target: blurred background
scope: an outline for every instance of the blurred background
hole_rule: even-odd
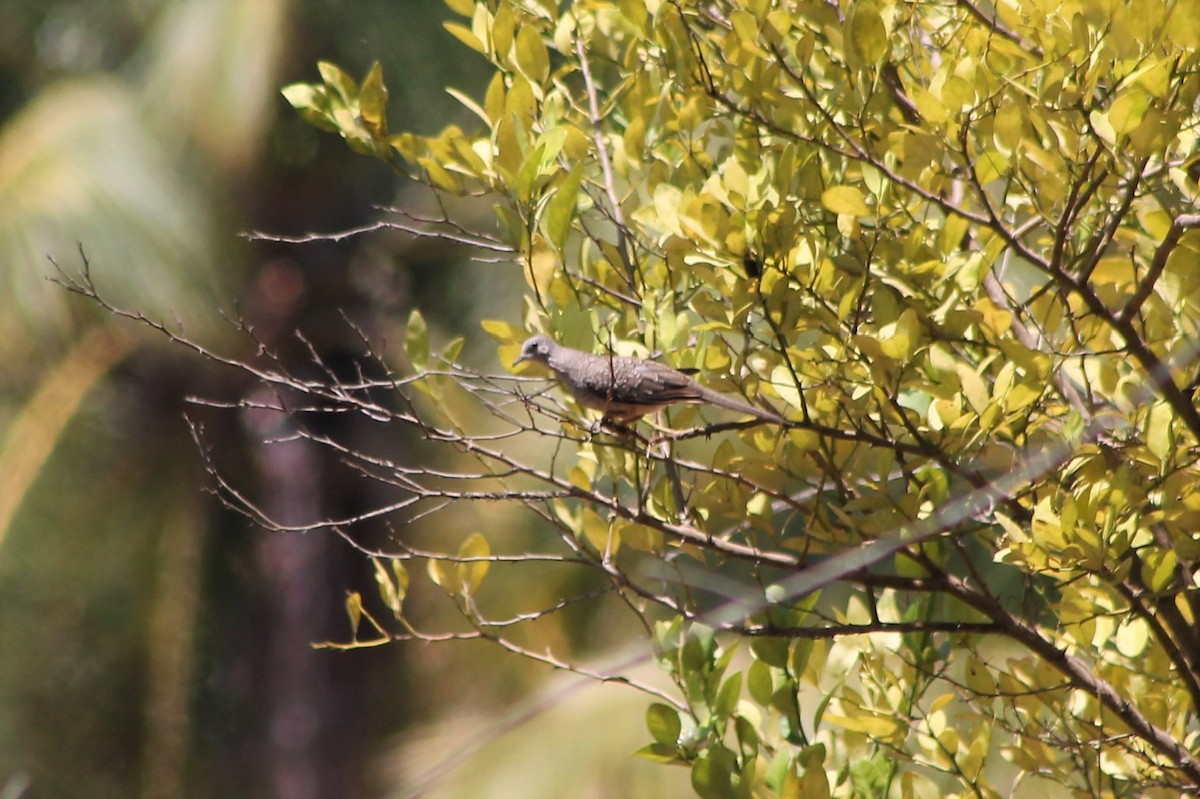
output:
[[[431,133],[452,122],[471,124],[445,86],[476,96],[489,76],[485,64],[441,29],[450,12],[435,0],[6,0],[0,3],[0,797],[142,797],[613,796],[674,794],[688,777],[629,757],[644,742],[643,697],[620,689],[583,687],[483,645],[396,645],[346,652],[312,648],[311,643],[350,637],[343,606],[347,590],[372,591],[371,563],[330,533],[267,534],[224,508],[204,487],[212,485],[184,415],[198,427],[214,462],[277,519],[296,522],[360,512],[381,498],[305,444],[265,446],[263,440],[286,432],[286,418],[195,406],[189,396],[236,403],[256,390],[244,377],[108,313],[50,280],[58,269],[77,275],[85,254],[100,292],[119,305],[142,312],[231,357],[254,358],[255,348],[229,319],[239,318],[293,370],[314,368],[293,331],[300,330],[333,369],[353,370],[362,349],[343,315],[374,337],[397,339],[409,308],[421,307],[436,339],[467,335],[466,361],[499,369],[478,319],[516,317],[523,285],[519,270],[470,262],[470,252],[380,233],[337,243],[287,245],[246,239],[248,230],[284,235],[339,231],[380,218],[376,206],[421,202],[385,167],[299,120],[278,93],[287,82],[318,80],[315,61],[327,58],[360,78],[377,58],[391,89],[392,128]],[[558,654],[588,658],[631,631],[617,619],[570,614],[541,633]],[[515,538],[508,547],[535,546],[540,532],[516,516],[489,522]],[[379,439],[380,431],[351,418],[318,421],[330,435]],[[386,438],[371,443],[419,460],[419,443]],[[515,584],[504,590],[551,596],[559,586]],[[447,550],[472,531],[442,530]]]

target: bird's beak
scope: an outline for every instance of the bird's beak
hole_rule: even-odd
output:
[[[530,357],[522,353],[514,360],[513,364],[514,367],[525,361],[530,360]]]

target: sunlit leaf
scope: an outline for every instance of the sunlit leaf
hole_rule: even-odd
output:
[[[871,214],[871,210],[867,205],[861,191],[851,186],[835,186],[824,191],[821,196],[821,203],[832,213],[858,216],[867,216]]]
[[[457,23],[446,22],[442,25],[446,31],[475,51],[482,54],[487,54],[487,49],[483,43],[469,28]]]
[[[457,572],[458,582],[464,592],[470,594],[475,594],[489,571],[491,563],[488,559],[491,554],[490,545],[485,537],[479,533],[473,533],[461,546],[458,553],[458,558],[473,559],[457,564]]]
[[[1107,113],[1107,118],[1115,134],[1119,136],[1127,134],[1134,130],[1140,124],[1149,104],[1147,95],[1139,88],[1129,88],[1119,94]]]
[[[347,596],[345,603],[345,607],[351,628],[351,638],[356,640],[363,613],[363,608],[361,595],[356,592],[350,592]]]
[[[375,62],[372,66],[360,89],[359,102],[359,113],[364,123],[373,134],[380,137],[387,137],[387,123],[388,91],[383,81],[382,68],[379,62]]]
[[[318,61],[318,68],[323,80],[327,86],[335,91],[342,107],[349,107],[358,99],[358,89],[357,84],[351,77],[335,64],[327,61]]]
[[[394,572],[389,573],[388,569],[379,558],[373,558],[372,562],[381,600],[397,617],[401,614],[402,604],[407,587],[407,583],[403,586],[399,586],[394,578],[398,574]],[[393,561],[393,567],[398,566],[403,570],[403,566],[397,561]]]
[[[1146,419],[1146,437],[1147,447],[1151,453],[1161,460],[1166,459],[1173,447],[1172,423],[1175,417],[1174,412],[1168,403],[1161,401],[1152,405]]]
[[[405,348],[409,360],[416,372],[423,372],[427,367],[430,350],[428,332],[424,317],[418,309],[413,309],[410,313],[406,327]]]
[[[427,573],[431,580],[436,585],[450,593],[457,593],[460,587],[457,580],[458,572],[454,562],[438,558],[429,558],[427,562]]]

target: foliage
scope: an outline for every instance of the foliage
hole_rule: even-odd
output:
[[[496,70],[483,98],[458,97],[480,122],[427,137],[388,131],[387,89],[377,68],[360,84],[331,64],[321,64],[322,83],[287,86],[285,96],[307,118],[418,179],[440,196],[486,196],[495,203],[497,234],[466,231],[449,215],[423,221],[422,234],[470,241],[519,263],[529,284],[521,326],[485,321],[507,363],[530,331],[549,332],[575,347],[660,357],[701,371],[706,384],[787,410],[789,426],[705,422],[706,410],[674,410],[669,428],[636,435],[598,429],[523,378],[475,375],[430,350],[423,324],[410,324],[410,371],[390,383],[406,400],[397,412],[346,388],[269,378],[413,427],[481,462],[479,471],[426,476],[385,463],[362,467],[400,484],[410,498],[394,510],[501,499],[525,504],[559,530],[567,559],[599,574],[650,631],[657,659],[677,686],[649,706],[647,757],[687,765],[701,797],[1006,795],[1022,786],[1072,795],[1172,796],[1200,788],[1200,417],[1193,398],[1200,381],[1196,144],[1200,23],[1185,3],[1016,0],[987,4],[755,0],[698,4],[447,0],[463,20],[446,28]],[[429,557],[431,578],[455,600],[474,634],[566,669],[574,666],[516,646],[479,600],[488,569],[509,562],[474,537],[453,555],[402,549],[376,574],[398,626],[370,619],[385,639],[429,636],[402,612],[406,559]],[[502,433],[462,428],[454,410],[471,402],[491,410]]]

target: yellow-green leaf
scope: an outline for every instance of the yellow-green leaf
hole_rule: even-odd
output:
[[[392,570],[396,586],[397,594],[402,604],[407,594],[410,583],[410,578],[404,563],[397,559],[393,559],[391,563]]]
[[[866,216],[871,214],[871,210],[867,205],[861,191],[851,186],[835,186],[824,191],[821,196],[821,203],[828,210],[839,215],[843,214],[855,216]]]
[[[1159,401],[1152,406],[1147,416],[1146,425],[1146,446],[1160,461],[1165,459],[1172,449],[1172,423],[1174,419],[1174,413],[1171,407],[1164,401]]]
[[[634,756],[646,759],[659,764],[673,763],[682,760],[676,745],[668,745],[656,742],[641,748],[634,752]]]
[[[646,710],[646,721],[650,734],[656,742],[671,746],[677,745],[681,729],[681,724],[679,713],[675,708],[659,703],[653,703]]]
[[[480,322],[482,329],[502,344],[509,344],[523,340],[525,336],[524,331],[516,326],[502,320],[492,319],[485,319]]]
[[[469,17],[473,16],[475,8],[475,3],[471,0],[444,0],[447,6],[454,12],[462,16]]]
[[[491,125],[491,120],[485,110],[475,100],[464,93],[451,87],[446,87],[445,91],[457,100],[465,107],[482,120],[486,124]]]
[[[1160,593],[1166,590],[1172,582],[1177,564],[1177,556],[1173,550],[1160,550],[1151,550],[1145,555],[1141,570],[1143,579],[1148,589],[1155,593]]]
[[[538,84],[544,83],[549,74],[549,59],[547,50],[541,38],[539,31],[532,25],[527,25],[521,29],[516,38],[515,49],[515,55],[518,67],[530,80]]]
[[[473,560],[468,562],[457,563],[458,581],[463,593],[474,594],[482,583],[490,568],[490,560]],[[463,543],[458,553],[458,558],[486,558],[490,556],[490,547],[485,537],[479,533],[474,533]]]
[[[1119,627],[1114,638],[1117,649],[1125,656],[1131,658],[1140,657],[1145,650],[1149,636],[1149,628],[1142,618],[1128,618]]]
[[[1108,111],[1107,118],[1113,130],[1118,136],[1127,134],[1134,130],[1141,122],[1149,106],[1149,99],[1146,93],[1139,87],[1131,86],[1119,94]]]
[[[438,558],[429,558],[427,565],[427,574],[435,584],[448,592],[458,593],[459,587],[457,580],[456,563]]]
[[[889,738],[899,733],[904,728],[904,722],[898,718],[863,712],[858,715],[849,717],[826,713],[823,719],[853,732],[860,732],[875,738]]]
[[[713,710],[719,718],[728,718],[733,714],[737,707],[740,695],[743,677],[742,672],[734,672],[722,685],[718,692],[716,701]]]
[[[495,129],[496,165],[501,168],[503,176],[510,182],[514,182],[519,174],[525,158],[522,142],[523,137],[519,135],[520,123],[516,115],[511,113],[506,113],[501,118]]]
[[[850,45],[858,56],[866,63],[879,64],[889,52],[889,43],[886,27],[878,11],[872,4],[860,1],[853,6],[853,10],[848,21],[848,32]]]
[[[880,350],[889,357],[895,360],[903,362],[908,360],[922,339],[921,323],[914,308],[906,308],[894,322],[883,326],[879,330],[880,340]]]
[[[315,85],[304,83],[294,83],[284,87],[281,92],[285,98],[297,111],[304,120],[321,128],[328,131],[333,131],[337,129],[330,112],[328,90],[324,85]]]
[[[482,54],[487,54],[487,50],[482,42],[469,28],[457,23],[447,22],[443,24],[444,29],[450,33],[473,50]]]
[[[512,44],[516,21],[513,5],[506,3],[501,3],[497,9],[491,27],[490,33],[492,40],[492,48],[496,58],[503,64],[508,55]]]
[[[1005,155],[1010,155],[1019,145],[1024,128],[1023,104],[1014,100],[1001,105],[993,120],[993,139],[998,151]],[[959,218],[960,224],[965,224],[965,219]]]
[[[964,363],[957,363],[956,372],[962,386],[964,396],[971,407],[977,414],[982,414],[986,409],[990,400],[990,396],[986,384],[976,371]]]
[[[344,107],[349,107],[357,99],[358,93],[357,85],[353,79],[336,65],[327,61],[318,61],[318,69],[324,82],[337,93]]]
[[[413,309],[409,317],[406,328],[405,349],[413,369],[418,372],[424,371],[427,366],[430,350],[427,326],[419,309]]]
[[[819,764],[808,764],[799,782],[799,795],[805,799],[829,799],[831,792],[828,776],[823,766]]]
[[[392,575],[379,558],[371,558],[376,580],[379,588],[380,597],[385,606],[389,608],[396,617],[400,615],[403,598],[398,590]]]
[[[382,68],[377,60],[372,66],[360,89],[359,102],[359,113],[365,126],[375,135],[379,137],[387,137],[387,123],[386,119],[388,102],[388,91],[383,81]]]
[[[347,596],[345,605],[351,628],[351,637],[356,639],[363,614],[363,607],[361,595],[357,592],[350,592]]]
[[[576,164],[555,191],[554,195],[547,204],[545,212],[545,219],[547,236],[554,246],[560,249],[564,246],[576,213],[577,201],[583,178],[583,164]]]

